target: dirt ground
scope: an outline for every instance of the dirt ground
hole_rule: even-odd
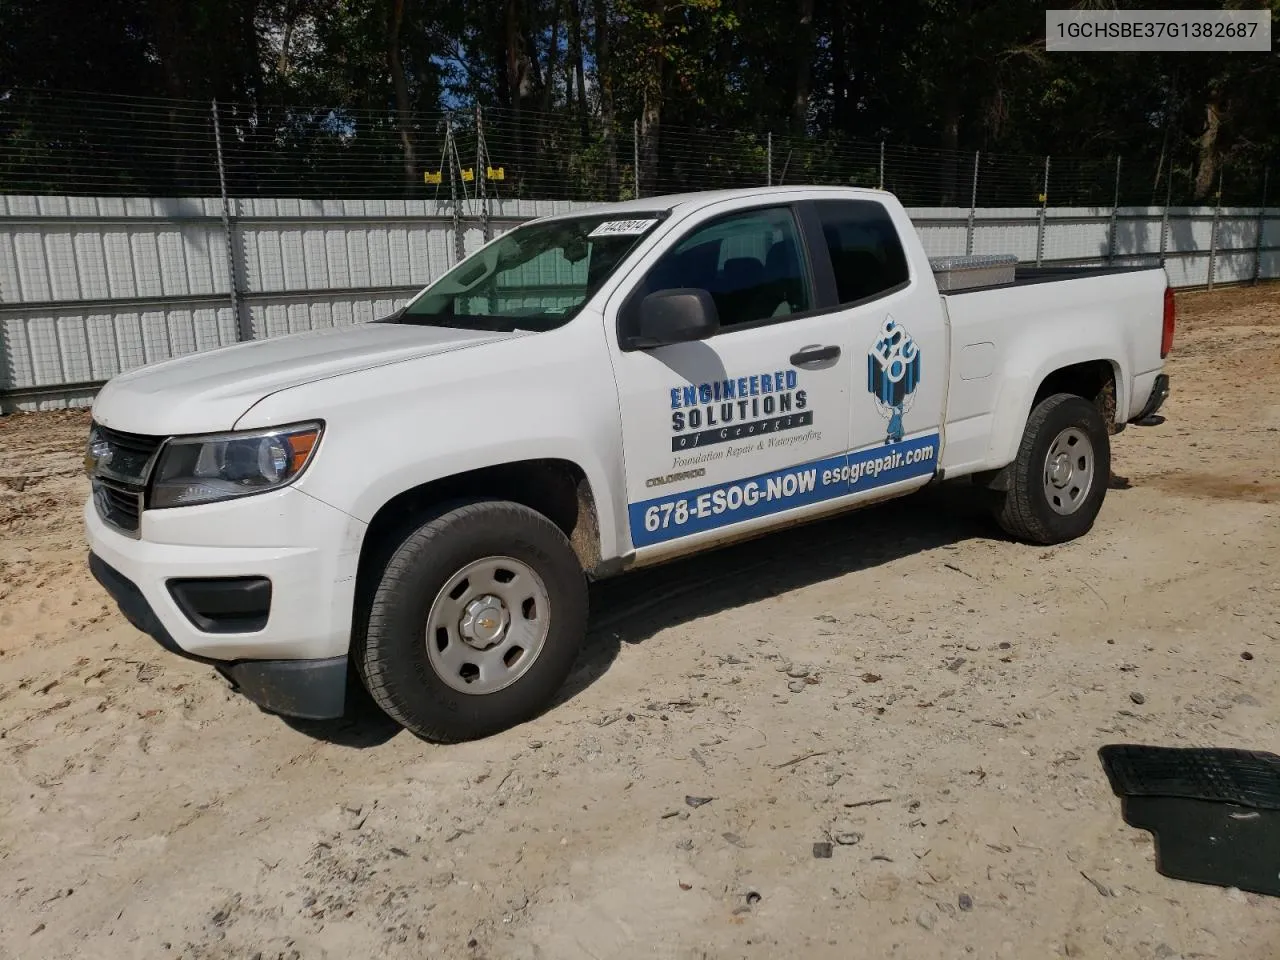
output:
[[[87,485],[79,473],[86,414],[43,414],[0,419],[0,958],[577,958],[974,957],[1274,958],[1280,955],[1280,901],[1159,877],[1149,835],[1124,826],[1095,754],[1107,742],[1280,748],[1280,286],[1183,295],[1166,422],[1117,436],[1113,488],[1091,535],[1053,550],[1017,545],[999,537],[966,490],[943,489],[597,587],[591,639],[561,703],[539,720],[478,744],[432,747],[374,720],[286,725],[232,694],[210,669],[169,656],[126,624],[86,573],[79,515]],[[831,858],[815,858],[813,844],[831,841]]]

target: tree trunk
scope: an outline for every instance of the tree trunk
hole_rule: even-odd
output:
[[[576,84],[576,110],[578,114],[582,138],[585,143],[588,136],[588,109],[586,95],[582,29],[582,19],[581,0],[570,0],[570,31],[571,57]]]
[[[566,46],[562,69],[565,92],[565,109],[570,118],[574,115],[577,96],[575,88],[574,49],[573,43],[574,31],[575,0],[568,0],[569,7],[568,14],[568,20],[565,26]]]
[[[528,18],[522,23],[524,44],[521,54],[521,67],[526,98],[536,103],[536,99],[545,86],[537,54],[538,46],[533,23]],[[546,84],[551,84],[552,78],[549,74],[546,78]],[[527,7],[524,13],[529,16]]]
[[[296,17],[291,15],[286,23],[282,39],[280,52],[277,59],[277,75],[282,80],[287,77],[289,70],[289,49],[296,22]]]
[[[172,100],[179,100],[188,97],[186,77],[182,74],[183,65],[189,60],[185,51],[186,38],[189,34],[188,25],[185,21],[179,4],[160,3],[157,8],[155,34],[158,59],[163,72],[166,96]],[[173,150],[171,156],[170,169],[164,173],[171,181],[164,187],[178,195],[193,192],[187,182],[187,150]],[[171,103],[168,110],[170,134],[175,144],[184,143],[190,133],[184,129],[176,104]]]
[[[509,50],[504,16],[500,22],[500,29],[493,30],[490,36],[492,61],[494,66],[496,106],[511,109],[514,104],[514,96],[509,59]]]
[[[658,26],[658,35],[653,43],[644,79],[643,100],[640,121],[639,176],[641,194],[649,196],[654,195],[658,191],[660,126],[664,94],[667,59],[664,48],[668,14],[668,0],[649,0],[650,12]]]
[[[791,123],[792,133],[797,137],[802,137],[806,133],[809,108],[813,46],[812,36],[814,9],[814,0],[798,0],[797,7],[798,18],[796,44],[797,51],[795,83],[791,114]]]
[[[941,189],[940,206],[951,206],[955,204],[957,195],[956,184],[958,169],[959,130],[961,117],[957,96],[953,90],[946,94],[943,108],[941,138],[941,146],[947,152],[940,165]]]
[[[504,37],[503,48],[505,63],[505,73],[512,109],[518,122],[524,94],[520,63],[521,41],[519,0],[506,0],[503,30]]]
[[[560,24],[562,5],[561,0],[555,0],[550,27],[550,37],[546,67],[544,74],[545,81],[542,88],[541,109],[542,113],[549,113],[553,104],[554,86],[557,73],[560,53]]]
[[[595,66],[599,95],[605,159],[605,200],[618,200],[619,180],[616,129],[616,119],[613,86],[613,68],[611,56],[611,32],[607,0],[592,0],[593,15],[595,30]]]
[[[1157,205],[1158,188],[1164,169],[1168,147],[1170,130],[1168,120],[1166,119],[1152,190],[1152,198],[1151,202],[1152,206]],[[1169,172],[1171,176],[1172,165]]]
[[[833,133],[850,134],[854,129],[853,109],[851,92],[848,37],[850,12],[841,4],[832,13],[833,21],[831,31],[832,67],[832,99]]]
[[[235,56],[227,58],[215,75],[215,95],[238,99],[253,99],[262,89],[264,75],[257,21],[259,3],[255,0],[237,0],[227,3],[226,10],[231,19],[227,43],[235,52]]]
[[[1163,201],[1165,196],[1171,196],[1172,183],[1166,183],[1166,189],[1162,195],[1159,190],[1162,175],[1167,175],[1171,180],[1174,169],[1174,162],[1169,150],[1172,127],[1178,111],[1177,82],[1178,78],[1176,72],[1171,76],[1169,85],[1164,92],[1164,100],[1161,119],[1163,130],[1159,157],[1152,189],[1152,206]],[[1165,174],[1166,163],[1168,168]]]
[[[640,119],[639,170],[640,188],[642,195],[651,196],[657,193],[659,154],[659,140],[662,100],[661,89],[656,90],[646,90]]]
[[[520,0],[506,0],[503,27],[503,45],[505,61],[505,75],[510,98],[513,153],[513,165],[515,169],[516,188],[519,192],[528,168],[528,157],[524,147],[524,135],[522,117],[526,86],[521,57]]]
[[[411,130],[411,108],[407,80],[403,68],[400,44],[400,38],[406,0],[391,0],[391,6],[387,37],[387,51],[388,65],[391,73],[396,103],[397,123],[401,144],[406,193],[416,186],[417,174],[415,154]]]
[[[1222,98],[1220,85],[1211,82],[1205,109],[1205,128],[1198,142],[1199,150],[1197,172],[1195,181],[1194,194],[1196,200],[1202,201],[1209,197],[1218,174],[1219,157],[1218,152],[1218,144],[1222,115]]]
[[[565,92],[565,110],[572,117],[576,112],[575,106],[577,101],[577,95],[575,89],[575,73],[571,45],[567,39],[566,44],[571,48],[566,51],[562,69]]]

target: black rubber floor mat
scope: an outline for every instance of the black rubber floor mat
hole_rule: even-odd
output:
[[[1197,883],[1237,888],[1271,896],[1280,896],[1280,811],[1251,809],[1232,804],[1180,798],[1154,797],[1128,797],[1121,800],[1122,815],[1129,826],[1150,831],[1154,837],[1156,868],[1162,876]]]
[[[1132,745],[1109,745],[1101,748],[1099,755],[1114,792],[1121,797],[1172,797],[1228,803],[1259,809],[1280,810],[1280,756],[1268,753],[1216,748],[1174,748]]]
[[[1157,871],[1164,876],[1192,882],[1232,887],[1272,896],[1280,896],[1280,756],[1239,750],[1199,748],[1186,749],[1109,744],[1098,752],[1114,792],[1121,797],[1122,816],[1127,824],[1153,833]]]

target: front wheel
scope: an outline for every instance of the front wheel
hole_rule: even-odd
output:
[[[405,728],[426,739],[449,743],[493,734],[535,716],[548,705],[568,675],[587,629],[586,581],[574,551],[562,532],[544,516],[522,505],[503,501],[480,501],[445,510],[412,532],[390,557],[373,597],[367,629],[354,653],[361,676],[378,705]]]
[[[1090,530],[1102,506],[1110,477],[1110,444],[1106,421],[1093,403],[1073,394],[1053,394],[1037,404],[1029,416],[1015,461],[1009,467],[1008,487],[994,513],[1003,530],[1020,540],[1038,544],[1055,544],[1078,538]]]

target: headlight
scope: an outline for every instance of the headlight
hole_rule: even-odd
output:
[[[284,486],[296,479],[308,464],[321,436],[323,424],[314,422],[278,428],[185,438],[173,438],[165,444],[155,471],[148,499],[150,508],[164,508],[212,502],[264,492]]]

